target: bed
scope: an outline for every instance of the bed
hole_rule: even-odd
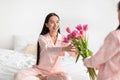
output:
[[[33,39],[33,36],[32,39],[34,40],[30,41],[31,40],[27,37],[24,36],[20,37],[22,36],[17,37],[19,36],[14,36],[14,48],[13,50],[7,49],[0,49],[0,80],[14,80],[14,74],[20,70],[28,68],[35,64],[36,60],[36,55],[34,54],[36,50],[35,50],[36,48],[35,43],[33,46],[33,42],[34,43],[36,38]],[[72,78],[74,80],[89,80],[89,76],[82,62],[82,59],[78,59],[80,60],[76,63],[75,62],[75,58],[74,58],[70,56],[66,53],[67,54],[63,57],[61,57],[63,61],[62,62],[62,66],[64,71],[68,73]],[[29,37],[30,39],[31,37]]]

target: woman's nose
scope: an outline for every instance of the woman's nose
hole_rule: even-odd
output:
[[[59,25],[56,23],[55,22],[54,27],[57,27]]]

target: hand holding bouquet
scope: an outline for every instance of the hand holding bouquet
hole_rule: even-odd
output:
[[[67,26],[66,30],[68,33],[69,34],[65,37],[64,38],[64,42],[68,43],[70,40],[72,44],[73,43],[76,48],[78,52],[77,58],[76,59],[76,63],[81,55],[83,59],[83,60],[88,57],[92,55],[92,51],[88,48],[88,41],[86,37],[86,32],[88,29],[88,25],[86,24],[82,26],[80,23],[79,25],[77,25],[75,30],[71,31],[72,30],[68,27]],[[95,80],[96,78],[96,73],[94,69],[95,68],[89,68],[88,66],[87,70],[89,74],[90,78],[90,80]]]

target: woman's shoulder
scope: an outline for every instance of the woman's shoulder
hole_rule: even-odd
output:
[[[106,39],[117,39],[118,38],[120,34],[120,30],[113,30],[115,31],[111,31],[107,36]]]
[[[117,37],[119,34],[120,36],[120,30],[116,30],[112,31],[108,34],[115,37]]]
[[[40,40],[44,41],[48,38],[48,34],[43,34],[45,35],[39,35],[38,41],[39,40],[42,41]]]
[[[48,34],[43,34],[45,35],[39,35],[40,38],[44,38],[48,37]]]

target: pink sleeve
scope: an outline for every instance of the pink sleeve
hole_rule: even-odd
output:
[[[119,48],[118,45],[119,47],[119,42],[116,36],[114,36],[116,35],[112,33],[108,35],[105,40],[103,45],[101,47],[97,52],[96,54],[89,58],[86,58],[84,61],[84,65],[88,67],[96,67],[104,63],[111,58],[116,54]]]
[[[39,42],[41,50],[41,51],[45,51],[46,53],[55,54],[57,53],[57,56],[59,52],[60,53],[61,53],[62,49],[62,45],[61,47],[52,47],[54,46],[49,47],[47,42],[44,36],[40,36],[39,38]],[[60,55],[62,54],[59,54]]]

